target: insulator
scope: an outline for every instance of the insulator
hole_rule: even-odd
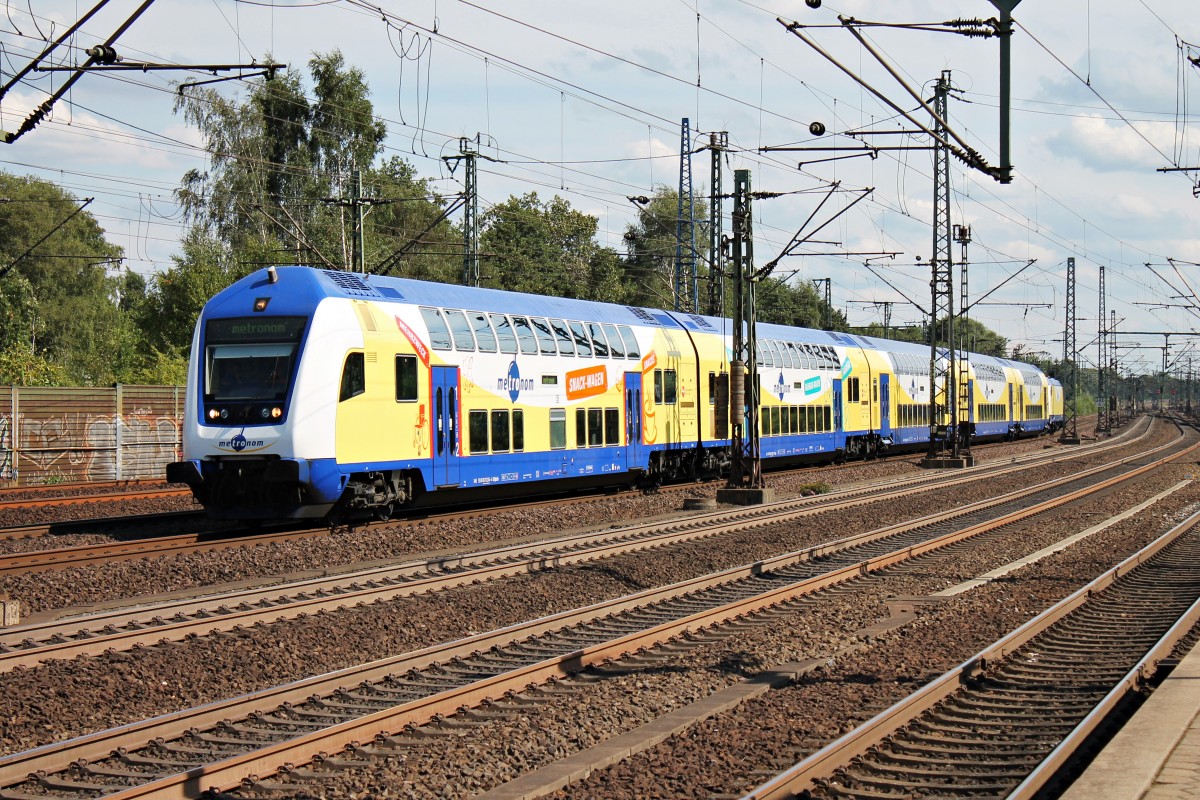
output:
[[[99,63],[105,65],[110,65],[122,60],[116,52],[114,48],[108,45],[97,45],[86,50],[86,54]]]

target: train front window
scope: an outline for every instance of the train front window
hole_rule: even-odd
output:
[[[206,399],[215,402],[242,400],[268,400],[281,401],[286,398],[295,348],[293,344],[248,344],[244,345],[213,345],[208,348],[208,365],[205,390]]]

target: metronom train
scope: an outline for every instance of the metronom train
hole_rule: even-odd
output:
[[[645,484],[717,475],[730,466],[729,380],[732,352],[732,322],[718,317],[294,266],[258,270],[209,300],[196,325],[188,374],[182,461],[168,465],[167,480],[188,484],[212,517],[231,519],[326,517],[337,520],[384,518],[409,506],[547,492],[585,486]],[[758,323],[756,353],[763,466],[865,457],[887,450],[926,448],[930,432],[929,347],[850,334]],[[1032,364],[965,352],[956,360],[968,386],[967,419],[961,424],[973,441],[1053,432],[1063,425],[1063,387]]]

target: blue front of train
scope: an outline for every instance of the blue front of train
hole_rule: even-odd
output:
[[[183,460],[167,465],[167,481],[187,484],[212,518],[259,519],[324,516],[340,496],[345,484],[334,463],[331,425],[322,425],[322,400],[305,396],[306,373],[313,372],[304,355],[314,340],[313,327],[322,319],[321,304],[327,295],[309,270],[282,267],[259,271],[222,291],[205,305],[195,330],[189,363],[183,434]]]

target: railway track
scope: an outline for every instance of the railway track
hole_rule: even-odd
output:
[[[980,468],[952,477],[926,474],[895,479],[833,493],[754,507],[703,513],[670,523],[657,522],[558,538],[546,541],[455,554],[330,577],[173,602],[13,627],[0,632],[0,671],[35,665],[47,659],[64,659],[154,644],[332,610],[350,605],[392,601],[398,598],[629,554],[636,551],[670,546],[756,527],[781,524],[823,512],[883,501],[916,492],[995,478],[1028,468],[1032,463],[1064,461],[1065,456],[1040,456]],[[119,558],[142,558],[146,553],[193,552],[196,542],[169,539],[132,542]],[[947,519],[1047,490],[1067,486],[1080,475],[1064,477],[1035,488],[942,515]],[[204,544],[210,548],[245,546],[245,539],[224,538]],[[78,548],[79,563],[89,563],[102,557],[90,546]],[[17,560],[45,559],[65,551],[54,550],[20,555]],[[1124,463],[1120,461],[1087,469],[1082,475],[1098,474]],[[294,538],[297,533],[282,532],[254,539]],[[887,536],[899,529],[893,526],[872,535]],[[49,568],[50,563],[35,561],[35,565]],[[0,559],[0,575],[7,568]]]
[[[853,580],[971,537],[985,535],[1015,521],[1133,478],[1168,460],[1194,452],[1196,445],[1176,446],[1173,452],[1147,464],[1126,463],[1119,474],[1104,477],[1094,472],[1071,491],[1061,484],[1041,487],[1041,498],[1016,497],[952,523],[944,515],[923,519],[889,535],[868,534],[830,546],[813,548],[573,611],[350,669],[18,754],[0,759],[0,774],[35,774],[27,783],[5,785],[0,796],[74,796],[79,790],[103,792],[114,798],[185,796],[208,786],[228,788],[253,775],[269,775],[284,764],[302,764],[352,744],[351,760],[405,748],[405,727],[515,692],[497,704],[520,704],[526,687],[704,628],[755,614],[830,586]]]
[[[85,494],[76,494],[52,497],[28,496],[6,500],[4,495],[0,493],[0,510],[40,508],[59,506],[77,505],[190,496],[190,489],[168,488],[131,490],[125,489],[116,492]],[[87,484],[79,484],[75,486],[87,487]]]
[[[778,798],[913,797],[913,792],[940,797],[1004,796],[1011,799],[1032,798],[1062,776],[1087,740],[1122,702],[1146,686],[1164,660],[1200,620],[1200,514],[1195,514],[1141,551],[937,680],[748,794],[748,800],[774,800]]]
[[[274,524],[262,529],[210,529],[173,536],[153,536],[142,539],[132,538],[111,543],[96,543],[0,555],[0,575],[80,566],[163,555],[175,555],[219,549],[240,545],[251,546],[289,538],[309,538],[328,534],[328,527],[311,528],[298,524]],[[1056,454],[1035,453],[975,468],[965,474],[965,480],[972,480],[984,474],[1001,474],[1013,465],[1028,465],[1070,459],[1132,444],[1147,435],[1150,427],[1147,421],[1140,434],[1127,438],[1129,432],[1100,444]],[[456,509],[418,513],[412,519],[370,523],[361,527],[385,529],[459,517],[482,517],[511,510],[511,504],[497,507]],[[30,538],[85,529],[97,523],[93,521],[62,522],[0,529],[0,540]],[[103,523],[150,525],[202,519],[204,512],[186,511],[108,519]],[[569,497],[537,500],[519,504],[528,508],[589,503],[592,497]],[[936,484],[947,485],[945,475],[926,473],[920,476],[897,479],[914,488]],[[694,484],[665,487],[661,491],[688,491]]]

